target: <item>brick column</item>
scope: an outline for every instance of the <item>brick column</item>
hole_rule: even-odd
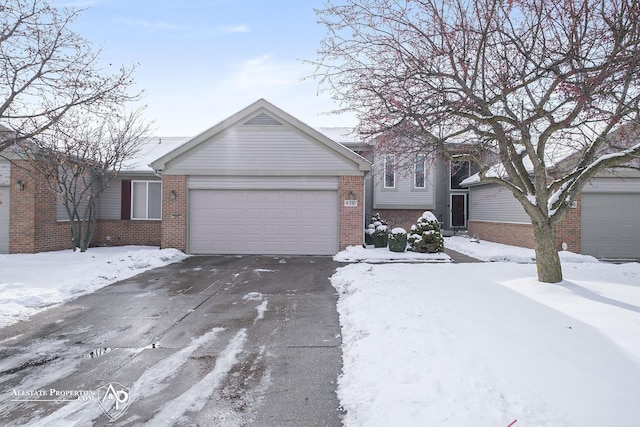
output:
[[[576,253],[581,253],[581,208],[582,206],[581,195],[578,195],[573,201],[577,203],[575,208],[570,208],[565,216],[562,220],[556,227],[556,237],[558,250],[562,250],[562,243],[566,242],[569,251]]]
[[[162,214],[161,237],[160,248],[176,248],[186,253],[187,246],[187,177],[182,175],[167,175],[162,177]]]
[[[359,246],[363,244],[364,238],[364,176],[341,176],[339,182],[338,200],[339,206],[339,249],[342,250],[349,246]],[[344,201],[350,199],[350,192],[353,192],[353,197],[359,204],[355,207],[344,205]]]
[[[36,197],[37,191],[34,180],[30,175],[29,170],[29,163],[26,161],[16,161],[11,165],[10,176],[10,230],[9,253],[35,253],[35,228],[36,206]],[[17,188],[18,180],[25,184],[22,190]]]

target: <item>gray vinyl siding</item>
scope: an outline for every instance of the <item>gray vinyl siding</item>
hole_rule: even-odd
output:
[[[9,186],[10,184],[10,172],[11,164],[8,160],[4,159],[0,159],[0,186]]]
[[[427,161],[427,170],[425,184],[426,188],[414,188],[414,176],[413,171],[397,171],[395,177],[395,188],[384,188],[384,175],[383,155],[377,155],[375,161],[373,178],[374,196],[374,209],[434,209],[436,192],[435,189],[436,171],[433,162]]]
[[[203,175],[251,175],[255,176],[276,175],[335,175],[354,175],[361,174],[354,168],[355,164],[330,148],[287,125],[277,126],[254,126],[243,125],[230,128],[216,135],[170,162],[163,173],[170,174]]]
[[[436,203],[433,212],[439,220],[445,224],[451,224],[449,206],[450,202],[449,197],[449,188],[450,176],[449,172],[448,161],[442,157],[441,157],[436,166]]]
[[[583,188],[583,193],[640,193],[640,178],[628,177],[623,178],[621,177],[608,177],[604,178],[595,178],[589,181]]]
[[[121,187],[123,178],[117,177],[109,181],[108,187],[102,192],[99,199],[98,218],[108,220],[117,220],[121,219],[121,199],[122,189]]]
[[[254,190],[276,190],[280,189],[293,190],[337,190],[339,185],[338,178],[334,176],[226,176],[188,176],[188,189],[214,189],[237,190],[253,189]]]
[[[509,190],[497,185],[482,185],[471,188],[469,199],[470,207],[470,220],[530,224],[531,222],[529,217],[520,203]]]

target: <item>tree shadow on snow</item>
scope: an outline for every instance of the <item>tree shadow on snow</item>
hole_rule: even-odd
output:
[[[567,289],[580,296],[600,303],[607,304],[620,308],[638,313],[640,313],[640,307],[614,299],[607,297],[601,295],[575,283],[569,281],[563,280],[559,285]]]

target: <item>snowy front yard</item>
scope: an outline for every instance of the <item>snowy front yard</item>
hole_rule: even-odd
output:
[[[92,248],[82,253],[69,250],[27,254],[0,255],[0,322],[0,328],[15,323],[49,307],[94,291],[111,283],[128,278],[147,270],[183,260],[186,256],[180,251],[173,249],[160,250],[156,247],[123,246]]]
[[[539,284],[536,279],[535,264],[522,264],[531,261],[533,251],[482,242],[478,244],[462,238],[451,238],[445,243],[453,249],[481,258],[507,261],[476,264],[353,264],[339,268],[331,281],[340,294],[338,308],[343,335],[343,373],[339,380],[338,395],[346,411],[345,426],[537,426],[637,426],[640,416],[640,264],[615,265],[600,263],[589,257],[563,253],[565,281],[558,285]]]

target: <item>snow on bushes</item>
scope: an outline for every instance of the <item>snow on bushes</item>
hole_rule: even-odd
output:
[[[417,252],[429,253],[444,252],[444,239],[441,234],[439,222],[433,213],[429,211],[425,211],[417,221],[415,225],[412,225],[410,234],[408,237],[408,241],[411,247],[411,250]]]
[[[395,252],[405,252],[407,245],[407,233],[403,228],[397,227],[392,229],[389,237],[388,245],[390,251]]]
[[[381,219],[380,214],[378,213],[373,216],[370,223],[365,231],[365,244],[369,245],[373,244],[375,248],[387,247],[388,241],[388,232],[387,221]]]

